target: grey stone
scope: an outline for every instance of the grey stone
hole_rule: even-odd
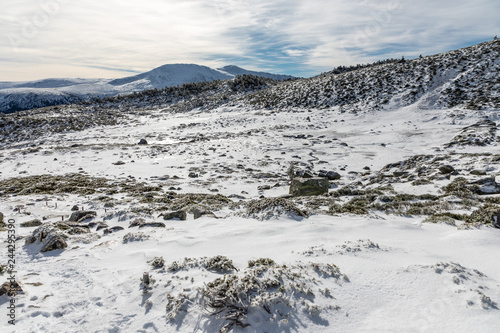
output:
[[[337,180],[341,179],[341,175],[338,173],[334,171],[319,170],[318,175],[320,177],[326,178],[329,180]]]
[[[327,194],[330,185],[328,179],[320,177],[314,178],[296,178],[292,179],[290,186],[289,194],[293,196],[305,196],[320,195]]]
[[[104,229],[103,234],[105,235],[110,234],[115,232],[124,230],[124,228],[120,226],[114,226],[116,227],[112,227],[110,228]]]
[[[139,142],[138,145],[147,145],[148,143],[146,139],[142,138]]]
[[[160,228],[164,228],[167,226],[162,222],[151,222],[147,223],[144,223],[140,225],[139,224],[139,228],[150,227]]]
[[[76,211],[72,213],[69,220],[71,222],[80,222],[84,220],[92,218],[97,216],[97,212],[93,211]]]
[[[194,219],[197,219],[202,217],[203,216],[217,218],[214,213],[207,209],[203,207],[198,207],[200,206],[193,208]]]
[[[170,220],[174,219],[185,220],[187,219],[187,214],[186,212],[182,210],[177,210],[179,211],[175,211],[164,213],[163,215],[163,219],[166,220]]]
[[[450,174],[454,172],[455,170],[453,166],[449,165],[443,165],[439,167],[439,169],[440,173],[445,174]]]
[[[61,235],[55,234],[51,236],[50,236],[44,246],[42,247],[41,252],[47,252],[55,250],[62,249],[60,250],[67,248],[67,244],[63,237]]]
[[[97,226],[96,231],[100,231],[99,230],[110,228],[109,227],[106,223],[100,222],[102,223],[98,223]]]

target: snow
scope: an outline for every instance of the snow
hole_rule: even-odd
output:
[[[198,267],[173,272],[153,269],[147,262],[162,255],[167,265],[189,258],[228,256],[242,275],[250,259],[267,258],[290,267],[312,263],[335,264],[348,278],[348,282],[316,275],[312,269],[305,270],[316,282],[308,284],[315,296],[305,297],[304,306],[297,295],[287,294],[296,304],[287,320],[269,321],[267,311],[256,309],[248,316],[248,329],[234,328],[236,332],[490,332],[499,327],[500,275],[498,229],[487,227],[464,230],[445,224],[422,223],[424,217],[391,215],[376,211],[364,216],[315,214],[298,221],[285,215],[262,221],[241,216],[228,207],[214,211],[219,218],[204,217],[195,221],[190,213],[186,221],[164,221],[166,229],[128,228],[128,223],[139,216],[157,222],[156,216],[137,215],[129,210],[138,203],[121,202],[108,209],[92,195],[50,195],[6,196],[0,203],[0,212],[20,223],[48,216],[47,223],[69,216],[72,205],[98,211],[96,221],[104,221],[110,226],[123,226],[125,230],[96,238],[70,238],[67,250],[40,253],[35,245],[24,246],[19,239],[16,260],[18,279],[24,291],[17,299],[16,327],[9,326],[2,314],[1,331],[24,332],[50,331],[67,332],[216,332],[222,327],[222,321],[208,320],[197,290],[223,275]],[[236,107],[225,107],[206,112],[173,113],[160,109],[141,112],[129,124],[96,128],[44,137],[29,143],[39,148],[37,152],[23,154],[22,144],[2,148],[1,179],[42,174],[57,175],[83,172],[115,181],[138,180],[154,185],[182,187],[179,193],[210,193],[211,188],[224,195],[243,194],[245,200],[288,194],[286,183],[262,193],[257,186],[283,181],[249,177],[237,164],[265,173],[285,174],[290,161],[313,162],[316,169],[336,170],[343,176],[336,187],[362,180],[363,166],[375,170],[418,154],[434,154],[466,127],[488,116],[495,118],[495,111],[471,113],[459,120],[445,110],[423,110],[411,106],[399,109],[355,114],[340,112],[337,108],[309,111],[304,109],[277,112]],[[187,294],[189,301],[173,323],[166,316],[167,295]],[[394,184],[397,193],[438,193],[441,180],[429,185]],[[155,281],[150,291],[144,293],[140,279],[147,271]],[[148,235],[143,241],[123,242],[124,235],[131,232]],[[187,177],[191,167],[203,171],[197,179]],[[17,227],[18,236],[29,236],[34,229]],[[461,147],[458,151],[483,152],[485,147]],[[313,135],[308,140],[289,138],[300,134]],[[4,313],[9,298],[2,296],[0,302]],[[497,145],[488,146],[489,153],[500,153]],[[148,139],[148,146],[137,146],[140,138]],[[0,243],[0,253],[7,253],[6,243]],[[331,298],[321,294],[326,287],[330,290]],[[165,175],[172,177],[167,182],[156,179]],[[465,168],[469,160],[455,162]],[[13,211],[17,205],[24,205],[22,211]],[[230,167],[234,173],[226,173],[224,167]],[[120,159],[125,165],[112,165]],[[125,194],[115,194],[118,201]]]

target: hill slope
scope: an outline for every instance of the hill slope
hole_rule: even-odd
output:
[[[315,108],[325,108],[339,106],[349,110],[395,108],[416,104],[423,108],[444,108],[462,105],[470,109],[500,107],[500,39],[458,50],[413,60],[379,65],[339,74],[332,74],[280,84],[275,87],[253,94],[243,99],[243,102],[257,107],[274,108],[304,107]]]

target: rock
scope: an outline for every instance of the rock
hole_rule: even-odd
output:
[[[164,223],[160,222],[150,222],[148,223],[144,223],[140,225],[139,224],[139,228],[150,227],[160,228],[164,228],[167,226]]]
[[[401,177],[405,177],[409,176],[409,172],[405,171],[394,171],[393,174],[393,176],[398,178]]]
[[[439,169],[440,173],[445,174],[450,174],[454,172],[455,170],[453,166],[447,165],[443,165],[439,167]]]
[[[76,205],[74,205],[71,209],[71,211],[79,211],[79,207]]]
[[[120,226],[114,226],[116,227],[108,228],[104,229],[103,234],[104,235],[110,234],[115,232],[124,230],[124,228]]]
[[[207,209],[203,207],[198,206],[194,208],[193,209],[194,219],[197,219],[202,217],[203,216],[217,218],[214,213]]]
[[[190,172],[188,175],[189,178],[198,178],[199,176],[198,174],[194,172]]]
[[[492,217],[493,221],[493,224],[495,227],[500,229],[500,211],[498,211],[494,213]]]
[[[313,178],[314,176],[314,174],[309,170],[300,170],[295,173],[296,178],[297,177],[302,178]]]
[[[106,223],[102,222],[100,223],[98,223],[97,226],[96,231],[100,231],[99,230],[110,228],[109,227]]]
[[[295,178],[291,181],[289,193],[293,196],[305,196],[320,195],[327,194],[330,185],[328,179],[320,177],[310,178],[309,179],[303,178]]]
[[[12,297],[16,296],[20,293],[24,293],[17,281],[6,281],[0,288],[0,296],[5,295]]]
[[[93,211],[76,211],[72,213],[69,220],[71,222],[79,222],[96,217],[97,216],[97,212]]]
[[[329,180],[337,180],[341,179],[341,175],[339,173],[332,171],[321,170],[318,172],[318,176],[321,177],[326,178]]]
[[[138,145],[147,145],[148,143],[146,139],[142,138],[139,142]]]
[[[177,210],[179,211],[175,211],[164,213],[163,215],[163,219],[166,220],[170,220],[174,219],[185,220],[187,219],[187,214],[186,212],[182,210]]]
[[[491,194],[499,194],[500,192],[500,184],[496,183],[495,178],[493,177],[488,177],[471,183],[471,184],[479,186],[477,188],[477,193],[481,195]]]
[[[21,227],[37,227],[43,225],[43,224],[40,220],[36,219],[34,220],[33,220],[26,222],[20,224]]]
[[[41,252],[49,252],[55,250],[62,249],[60,250],[67,248],[67,244],[65,240],[61,235],[55,234],[51,236],[50,236],[44,246],[42,247]]]
[[[137,219],[136,219],[129,224],[129,228],[136,227],[137,227],[145,223],[145,219],[139,218]]]
[[[0,212],[0,231],[5,230],[7,229],[5,229],[7,226],[4,221],[4,217],[3,213]]]
[[[487,175],[487,172],[483,170],[473,170],[469,173],[472,175],[483,176]]]
[[[126,163],[122,161],[118,161],[114,163],[111,164],[119,166],[119,165],[123,165]]]

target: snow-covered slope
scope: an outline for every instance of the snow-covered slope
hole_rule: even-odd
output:
[[[124,111],[79,109],[72,107],[40,110],[21,126],[0,126],[5,137],[0,148],[0,212],[16,226],[16,279],[23,291],[16,296],[15,329],[6,320],[10,297],[0,295],[0,332],[249,332],[494,332],[500,324],[500,266],[496,254],[500,252],[499,230],[493,226],[493,214],[499,207],[500,147],[497,134],[498,110],[420,110],[414,106],[380,112],[347,113],[337,109],[256,110],[225,106],[208,111],[176,112],[174,107]],[[317,175],[322,170],[339,172],[340,179],[330,181],[329,195],[288,198],[290,165],[298,172],[308,171]],[[63,237],[66,249],[41,252],[51,234]],[[0,265],[7,264],[7,232],[0,232]],[[186,220],[163,220],[170,211],[185,211]],[[86,211],[77,223],[67,221],[77,208]],[[35,136],[23,142],[21,133],[38,129]],[[211,212],[195,220],[195,212],[204,208]],[[27,117],[27,111],[1,118]],[[5,283],[10,275],[3,273],[0,282]],[[60,131],[47,131],[57,123]],[[146,271],[151,283],[143,282]]]
[[[231,79],[238,75],[249,74],[277,80],[283,80],[292,78],[291,76],[270,74],[271,73],[248,71],[235,66],[228,66],[218,70],[203,66],[192,64],[169,64],[157,68],[145,73],[124,78],[111,80],[101,79],[50,79],[28,82],[0,82],[0,113],[7,113],[47,106],[78,102],[91,99],[128,94],[145,90],[156,89],[181,85],[187,83],[206,82]]]
[[[444,108],[462,105],[472,109],[478,109],[492,107],[500,107],[500,39],[458,50],[412,60],[378,65],[338,74],[329,74],[302,80],[287,82],[245,98],[245,102],[260,107],[280,108],[299,107],[325,108],[335,106],[342,106],[346,110],[397,108],[417,104],[422,108]]]
[[[273,79],[248,77],[221,82],[193,83],[160,91],[150,90],[123,97],[104,99],[93,103],[42,108],[0,116],[0,319],[0,332],[226,332],[245,333],[268,332],[496,332],[500,326],[500,201],[500,112],[491,93],[485,96],[488,107],[478,111],[463,103],[435,108],[422,97],[402,108],[395,99],[385,109],[376,109],[359,99],[356,112],[346,112],[346,106],[262,108],[245,104],[249,98],[276,88]],[[468,97],[480,97],[474,86],[496,80],[488,70],[474,71],[476,61],[471,61],[460,84]],[[300,196],[290,194],[291,184],[313,176],[326,185],[322,195]],[[414,79],[409,72],[403,87]],[[296,81],[290,87],[314,81]]]

